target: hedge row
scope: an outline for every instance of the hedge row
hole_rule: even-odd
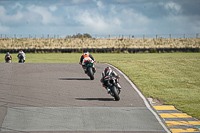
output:
[[[180,52],[200,52],[200,48],[145,48],[139,49],[141,48],[132,49],[128,49],[124,48],[120,49],[111,48],[105,49],[107,48],[98,49],[92,48],[90,49],[21,49],[26,53],[82,53],[87,51],[93,53],[163,53]],[[0,49],[0,53],[8,53],[6,52],[14,53],[18,53],[20,49]]]

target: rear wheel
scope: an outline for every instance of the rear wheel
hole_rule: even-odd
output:
[[[89,66],[88,70],[88,74],[91,80],[94,80],[94,73],[91,66],[90,68]]]
[[[19,63],[24,63],[24,60],[22,59],[20,59]]]
[[[115,86],[114,86],[110,89],[112,89],[112,92],[116,101],[119,101],[120,99],[118,92]]]

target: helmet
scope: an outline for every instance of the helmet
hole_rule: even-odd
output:
[[[7,55],[9,55],[9,52],[7,52]]]
[[[22,50],[19,51],[22,52]]]
[[[107,76],[111,74],[112,70],[110,67],[106,67],[104,73],[105,71],[105,76]]]
[[[89,52],[85,52],[84,55],[89,55]]]

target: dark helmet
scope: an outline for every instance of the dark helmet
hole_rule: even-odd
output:
[[[106,67],[104,72],[105,72],[106,77],[107,76],[111,74],[112,70],[110,67]]]

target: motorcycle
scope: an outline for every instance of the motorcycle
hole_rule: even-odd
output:
[[[95,62],[91,59],[87,59],[89,60],[84,60],[84,62],[86,69],[85,73],[89,76],[91,80],[94,80],[94,75],[95,71],[94,64]]]
[[[5,60],[6,63],[11,63],[11,59],[10,55],[6,55]]]
[[[22,54],[20,54],[18,55],[19,63],[24,63],[24,58]]]
[[[107,76],[104,78],[105,84],[110,90],[110,95],[114,97],[116,101],[119,101],[120,99],[119,95],[121,91],[117,86],[117,81],[118,79],[116,77],[112,76]]]

